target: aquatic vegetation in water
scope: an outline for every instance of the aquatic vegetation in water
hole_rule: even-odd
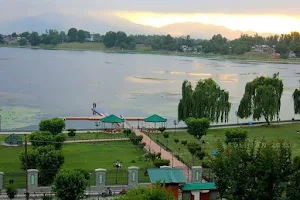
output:
[[[1,116],[1,123],[2,129],[15,129],[38,124],[40,120],[45,114],[42,110],[38,108],[22,107],[17,106],[15,107],[2,107],[0,112]]]

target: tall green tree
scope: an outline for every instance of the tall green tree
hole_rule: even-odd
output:
[[[255,141],[251,142],[247,142],[239,144],[234,144],[224,147],[222,143],[218,143],[217,155],[213,159],[210,166],[211,166],[216,177],[216,185],[222,199],[224,196],[226,199],[239,200],[250,200],[254,199],[259,200],[275,200],[282,199],[285,192],[285,185],[289,182],[288,178],[291,173],[292,168],[291,155],[291,146],[290,144],[280,140],[275,143],[267,142],[263,140],[258,144]]]
[[[77,29],[75,28],[71,28],[70,30],[69,28],[68,35],[68,41],[71,42],[76,42],[77,40]]]
[[[295,90],[292,96],[293,97],[294,107],[294,113],[296,114],[300,114],[300,89],[295,89]]]
[[[78,30],[77,35],[77,41],[81,43],[83,43],[85,40],[86,36],[85,31],[81,30]]]
[[[30,42],[32,46],[37,46],[41,43],[41,39],[38,32],[32,32],[30,38]]]
[[[273,75],[273,77],[263,77],[263,76],[256,78],[252,81],[247,83],[245,88],[245,92],[242,99],[241,99],[237,114],[242,119],[252,116],[254,120],[259,120],[263,116],[269,126],[271,120],[273,120],[276,116],[278,120],[281,106],[281,98],[283,90],[283,83],[281,79],[279,79],[279,73]]]
[[[194,90],[193,90],[190,82],[184,81],[182,85],[182,98],[179,103],[178,108],[178,120],[185,120],[190,117],[199,118],[208,118],[212,122],[228,122],[228,118],[231,105],[229,101],[229,92],[222,90],[218,84],[214,80],[210,79],[206,79],[204,80],[200,80],[197,84]]]
[[[61,151],[55,150],[56,149],[52,146],[43,146],[35,149],[32,149],[28,151],[28,156],[27,169],[37,169],[39,170],[40,180],[39,178],[39,183],[44,186],[48,186],[52,184],[55,177],[57,173],[60,169],[64,162],[64,157]],[[21,169],[26,169],[25,164],[26,161],[24,152],[22,152],[19,157],[21,162]]]
[[[105,47],[110,48],[115,46],[116,44],[116,32],[110,31],[106,33],[103,39],[103,44],[104,42]]]
[[[187,118],[185,122],[188,128],[188,132],[189,134],[194,136],[195,137],[199,140],[203,137],[202,136],[206,135],[208,130],[210,126],[210,122],[209,119],[205,118]]]
[[[67,40],[66,33],[64,31],[60,31],[59,36],[61,43],[65,42]]]
[[[286,59],[288,58],[289,54],[289,47],[286,43],[282,42],[281,42],[277,44],[275,50],[276,48],[276,53],[279,53],[281,58]]]
[[[0,44],[3,44],[4,42],[3,34],[2,36],[0,33]]]
[[[55,178],[52,190],[55,194],[55,196],[61,200],[78,200],[82,199],[85,190],[87,186],[87,181],[83,173],[78,170],[68,170],[64,169],[59,172]]]

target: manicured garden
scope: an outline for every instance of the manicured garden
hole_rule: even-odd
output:
[[[118,160],[122,162],[122,167],[119,172],[118,179],[118,184],[127,184],[127,168],[130,166],[136,166],[141,168],[140,173],[140,181],[148,181],[148,177],[144,176],[145,169],[153,166],[151,162],[145,162],[142,156],[145,153],[139,149],[129,141],[120,141],[116,142],[105,142],[93,143],[71,144],[65,144],[62,149],[65,160],[62,168],[67,169],[84,169],[91,173],[91,185],[94,185],[94,169],[101,168],[107,169],[107,184],[114,184],[116,177],[116,169],[112,164]],[[6,173],[5,180],[5,185],[8,185],[9,180],[13,180],[17,188],[25,188],[25,175],[20,168],[20,164],[19,155],[21,151],[24,151],[24,147],[8,147],[0,146],[0,153],[1,157],[0,162],[0,171]]]
[[[187,147],[181,144],[181,140],[187,140],[187,142],[195,141],[200,142],[202,147],[207,154],[211,156],[213,150],[216,150],[217,146],[217,141],[219,140],[224,143],[225,139],[225,129],[209,129],[207,135],[203,136],[200,141],[199,141],[194,137],[186,132],[179,131],[175,132],[168,132],[169,134],[168,142],[166,138],[161,133],[155,134],[154,133],[149,136],[155,141],[157,137],[159,141],[166,147],[168,143],[168,148],[173,151],[174,155],[178,155],[179,152],[181,158],[186,162],[192,164],[192,157],[187,148]],[[300,130],[300,123],[292,123],[294,124],[279,125],[275,125],[268,127],[264,126],[260,127],[248,127],[242,128],[248,132],[248,139],[252,140],[253,138],[257,141],[264,139],[268,141],[275,141],[279,139],[283,139],[292,143],[292,148],[293,156],[300,156],[300,132],[298,135],[296,130]],[[195,159],[195,165],[200,165],[200,160]],[[180,141],[176,144],[174,141],[175,137]],[[205,144],[201,142],[205,140]]]

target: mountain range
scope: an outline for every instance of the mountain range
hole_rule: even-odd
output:
[[[173,36],[184,36],[189,35],[193,38],[210,39],[215,34],[220,34],[229,39],[233,39],[239,37],[243,33],[253,35],[255,32],[248,32],[234,31],[222,26],[209,25],[198,23],[177,23],[158,28],[136,24],[125,19],[112,15],[105,14],[101,15],[101,20],[90,16],[80,16],[67,14],[53,13],[44,13],[36,16],[16,18],[9,21],[4,21],[0,22],[0,34],[10,34],[14,32],[20,33],[26,31],[36,31],[43,34],[48,29],[54,29],[66,31],[71,27],[75,27],[78,29],[83,29],[95,33],[103,34],[108,31],[123,31],[129,34],[170,34]],[[259,34],[263,36],[271,35],[270,33]]]

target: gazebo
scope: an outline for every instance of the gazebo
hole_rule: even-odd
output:
[[[151,122],[155,124],[155,131],[156,129],[156,123],[161,123],[159,122],[164,123],[168,120],[167,119],[160,116],[156,114],[153,115],[148,117],[143,120],[146,122]]]
[[[11,146],[21,146],[23,144],[22,140],[20,136],[15,134],[9,134],[11,135],[7,136],[4,142],[4,145]]]
[[[110,114],[112,115],[110,115],[106,117],[101,119],[100,121],[104,123],[110,123],[112,124],[111,129],[111,133],[113,129],[113,124],[117,124],[125,122],[125,120],[116,116],[117,115]]]

